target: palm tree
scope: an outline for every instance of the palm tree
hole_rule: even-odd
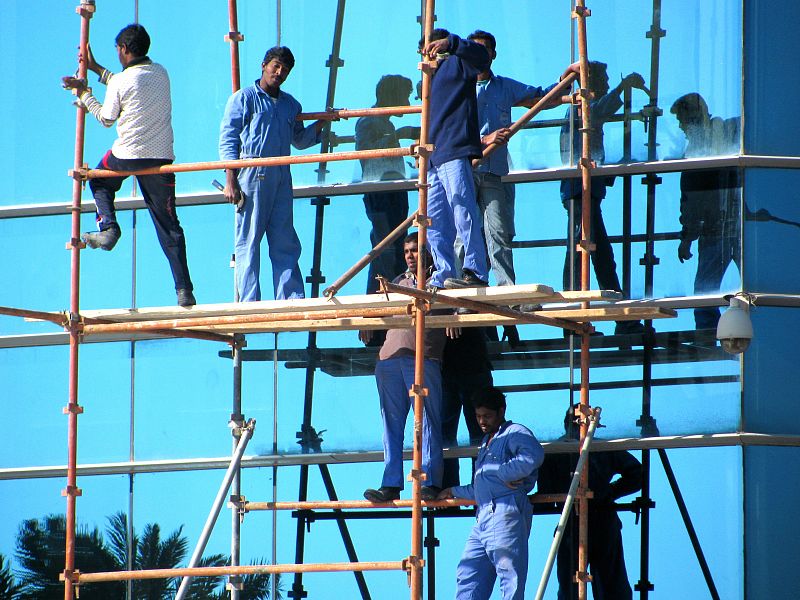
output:
[[[6,559],[4,555],[0,554],[0,600],[17,600],[20,598],[19,594],[21,590],[21,586],[15,583],[13,572],[11,571],[10,564],[6,564]]]
[[[182,534],[183,525],[162,540],[160,526],[155,523],[146,524],[140,538],[134,533],[130,545],[128,538],[127,516],[121,511],[107,518],[106,539],[97,529],[79,528],[77,532],[75,568],[85,573],[127,570],[128,546],[134,550],[134,569],[160,569],[177,567],[186,559],[189,541]],[[63,570],[65,551],[65,519],[63,515],[49,515],[40,520],[32,519],[22,522],[17,538],[17,558],[22,566],[17,596],[0,596],[0,600],[60,600],[63,596],[63,584],[58,578]],[[173,598],[181,578],[133,581],[133,596],[134,600],[168,600]],[[187,596],[188,600],[222,600],[229,597],[223,586],[225,577],[193,578]],[[126,600],[126,582],[80,585],[81,600]],[[241,600],[270,600],[270,578],[268,574],[245,576]],[[221,553],[202,558],[199,566],[223,566],[229,564],[229,558]],[[2,563],[0,559],[0,595],[2,592]],[[276,600],[282,597],[279,589]]]

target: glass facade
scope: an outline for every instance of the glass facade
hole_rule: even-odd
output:
[[[777,471],[795,458],[798,435],[786,403],[798,385],[793,333],[798,330],[798,280],[791,250],[800,231],[800,207],[791,199],[800,181],[800,163],[753,163],[754,158],[800,156],[797,137],[781,117],[800,84],[792,63],[800,9],[773,2],[668,0],[634,3],[610,0],[592,7],[587,41],[594,74],[595,125],[604,133],[594,158],[606,168],[592,183],[606,192],[600,206],[612,253],[592,268],[591,289],[618,287],[631,300],[655,299],[677,308],[677,318],[654,321],[653,345],[644,347],[641,336],[620,336],[614,322],[599,322],[592,343],[591,404],[603,407],[602,439],[640,448],[651,435],[667,438],[668,453],[721,598],[777,597],[800,584],[784,553],[799,532],[776,517],[797,490],[796,479]],[[191,549],[199,535],[223,471],[191,467],[191,462],[230,455],[231,361],[220,344],[194,340],[83,343],[80,353],[78,461],[112,474],[79,476],[78,524],[103,529],[117,510],[130,514],[137,531],[156,521],[165,535],[181,527]],[[6,120],[0,150],[10,170],[0,197],[0,305],[48,311],[65,311],[69,300],[69,205],[75,110],[58,79],[74,70],[79,21],[70,7],[48,10],[47,18],[20,0],[11,1],[0,24],[0,65],[12,84],[0,98]],[[381,82],[397,86],[390,105],[418,105],[420,2],[281,2],[239,2],[241,86],[255,82],[265,50],[277,43],[291,47],[298,62],[283,86],[307,111],[378,106]],[[374,376],[375,348],[364,348],[353,331],[320,333],[310,354],[306,332],[248,335],[242,389],[244,415],[258,421],[247,459],[305,453],[298,439],[310,399],[311,448],[327,453],[381,452],[382,427]],[[0,315],[0,395],[7,417],[0,422],[0,551],[18,569],[15,547],[20,522],[64,512],[63,475],[45,469],[66,464],[67,348],[58,326]],[[150,56],[170,71],[176,162],[217,160],[219,123],[231,89],[227,10],[224,2],[99,1],[90,31],[97,61],[115,71],[114,36],[137,17],[153,39]],[[569,205],[562,183],[575,173],[577,111],[562,104],[541,113],[508,144],[510,178],[515,187],[515,265],[517,282],[570,288]],[[410,157],[386,162],[340,161],[293,166],[295,227],[304,249],[299,264],[304,277],[313,273],[315,236],[321,231],[320,269],[326,286],[369,250],[371,225],[364,207],[364,182],[405,179],[409,206],[416,207],[416,165]],[[481,28],[497,37],[493,73],[547,88],[578,55],[570,2],[526,3],[437,1],[436,24],[462,36]],[[522,325],[520,347],[489,341],[494,382],[508,392],[509,417],[530,427],[542,442],[555,442],[563,435],[563,413],[576,397],[579,359],[560,329]],[[112,252],[83,252],[81,262],[81,310],[173,305],[175,292],[147,210],[119,211],[122,239]],[[629,580],[654,583],[649,598],[694,597],[706,585],[656,450],[651,450],[650,572],[641,571],[641,527],[633,513],[621,513]],[[222,171],[178,174],[177,190],[195,294],[200,304],[231,302],[233,211],[210,186]],[[420,117],[411,113],[378,123],[356,118],[332,122],[328,139],[331,151],[411,145]],[[242,563],[271,559],[274,526],[279,563],[295,562],[296,522],[289,513],[248,513],[242,533]],[[399,560],[409,555],[408,519],[348,521],[359,561]],[[726,355],[713,338],[723,294],[751,293],[755,339],[743,357]],[[437,518],[436,595],[453,595],[456,565],[471,519]],[[259,467],[243,471],[243,493],[252,501],[297,498],[301,467]],[[326,458],[338,498],[353,499],[381,480],[381,462],[360,462],[359,455]],[[306,536],[305,562],[348,560],[335,523],[320,519]],[[304,576],[308,597],[359,596],[352,574]],[[532,590],[549,547],[555,516],[534,518],[529,584]],[[115,132],[88,118],[84,161],[94,167],[115,139]],[[389,573],[365,576],[376,598],[406,598],[405,575]],[[223,512],[206,553],[230,554],[230,516]],[[310,466],[307,498],[328,498],[317,466]],[[365,269],[340,294],[361,294],[369,283]],[[128,201],[138,194],[130,178],[116,197]],[[322,208],[309,187],[319,184],[331,202]],[[93,209],[80,217],[83,232],[95,229]],[[148,470],[166,471],[127,475],[128,462]],[[461,460],[461,480],[469,476],[469,460]],[[90,83],[102,99],[103,87],[92,74]],[[457,442],[470,444],[462,421]],[[555,576],[545,597],[556,598]],[[286,598],[293,578],[281,580]],[[320,144],[294,154],[321,152]],[[33,30],[46,46],[31,44]],[[782,543],[767,543],[766,530]],[[512,120],[527,109],[514,106]]]

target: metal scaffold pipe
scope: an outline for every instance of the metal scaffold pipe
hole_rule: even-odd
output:
[[[72,600],[75,592],[73,584],[75,575],[76,499],[81,493],[77,485],[77,437],[78,415],[83,411],[78,402],[78,370],[80,335],[78,322],[80,289],[80,251],[83,245],[80,239],[80,229],[82,182],[74,179],[73,184],[72,203],[71,234],[69,244],[70,254],[70,304],[69,327],[70,342],[69,347],[69,381],[68,406],[64,409],[68,419],[68,450],[67,483],[63,494],[66,498],[65,535],[65,564],[63,574],[65,600]],[[89,24],[95,10],[94,0],[85,0],[75,9],[80,18],[79,56],[84,57],[88,55],[89,31]],[[76,109],[76,129],[73,168],[77,170],[83,168],[86,112],[80,103]],[[85,79],[87,75],[87,62],[79,59],[77,73],[78,78]]]
[[[543,598],[547,585],[563,536],[566,525],[571,513],[574,500],[579,488],[579,484],[584,473],[588,472],[586,465],[589,455],[589,449],[599,421],[601,409],[596,407],[593,414],[589,419],[590,423],[588,427],[586,435],[581,443],[579,458],[570,486],[545,565],[536,594],[535,599],[539,600]]]

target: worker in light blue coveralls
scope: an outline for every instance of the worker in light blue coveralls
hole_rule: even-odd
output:
[[[256,167],[226,170],[226,183],[223,193],[228,202],[238,204],[243,194],[243,207],[236,213],[235,240],[235,279],[240,302],[261,300],[260,279],[260,242],[266,234],[272,268],[275,299],[305,298],[304,287],[298,263],[302,247],[293,225],[293,194],[290,167],[286,165],[273,167]],[[305,149],[320,141],[323,122],[318,121],[306,127],[295,118],[301,111],[301,105],[295,98],[280,89],[296,62],[292,53],[287,47],[272,47],[266,54],[262,63],[262,75],[254,84],[235,93],[228,99],[220,129],[219,152],[221,160],[283,156],[290,155],[290,144],[299,149]]]
[[[506,403],[504,394],[495,387],[478,390],[473,398],[477,421],[484,435],[476,461],[474,479],[471,485],[448,488],[439,493],[438,499],[459,498],[474,500],[477,505],[476,522],[470,534],[457,569],[457,600],[484,600],[491,596],[496,578],[500,578],[501,595],[504,600],[523,600],[528,566],[528,541],[532,519],[532,508],[527,496],[533,489],[537,481],[538,469],[544,459],[543,448],[529,429],[505,419]]]
[[[489,66],[489,54],[481,44],[462,39],[444,29],[434,29],[426,46],[421,39],[420,46],[422,54],[437,60],[437,66],[433,73],[430,94],[430,142],[435,146],[429,160],[428,217],[432,220],[428,230],[428,241],[435,268],[429,285],[434,288],[451,288],[488,285],[488,272],[485,246],[481,232],[470,160],[480,157],[482,151],[479,132],[475,86],[478,74]],[[461,279],[457,278],[454,245],[457,234],[464,245],[465,253]]]

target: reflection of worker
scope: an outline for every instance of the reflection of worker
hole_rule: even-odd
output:
[[[414,387],[416,338],[415,329],[392,329],[387,332],[385,341],[380,350],[375,372],[380,401],[383,423],[384,471],[381,487],[377,489],[368,489],[363,493],[366,499],[373,502],[385,502],[398,499],[404,485],[403,468],[403,450],[405,423],[414,400],[408,393]],[[423,426],[422,468],[425,475],[421,495],[423,500],[434,500],[441,489],[442,470],[441,409],[441,360],[445,339],[445,332],[440,329],[425,329],[424,380],[428,392],[424,399]],[[408,269],[394,280],[396,284],[409,287],[416,287],[417,260],[424,260],[427,266],[430,262],[430,257],[426,250],[419,258],[417,232],[407,235],[404,241],[404,254]],[[368,342],[370,335],[365,331],[359,335],[363,341]]]
[[[528,428],[505,419],[506,397],[496,388],[486,388],[475,393],[473,400],[477,420],[484,435],[477,458],[473,484],[448,488],[442,491],[438,498],[462,498],[474,500],[477,505],[477,520],[469,536],[457,570],[457,600],[476,600],[487,599],[491,596],[495,581],[499,576],[502,597],[507,600],[523,600],[528,564],[528,540],[531,525],[532,509],[527,496],[536,483],[537,471],[544,458],[544,450]]]
[[[428,230],[428,240],[435,268],[430,285],[437,288],[449,287],[486,286],[488,282],[485,245],[481,234],[472,173],[471,160],[481,155],[481,149],[475,88],[478,74],[486,69],[489,63],[489,54],[481,44],[462,39],[443,29],[435,29],[431,34],[429,44],[423,47],[424,40],[419,41],[423,55],[437,59],[437,66],[432,77],[430,93],[430,142],[435,146],[429,160],[428,217],[432,220]],[[457,236],[461,239],[465,250],[462,279],[457,279],[454,245]]]
[[[235,278],[240,301],[256,301],[261,299],[260,281],[260,242],[266,234],[273,274],[273,286],[276,299],[304,298],[304,286],[298,263],[302,247],[293,225],[292,182],[289,165],[269,167],[254,167],[226,170],[226,184],[223,194],[230,203],[237,203],[241,193],[245,199],[242,212],[236,214],[235,249]],[[300,103],[280,88],[296,63],[292,53],[287,47],[274,47],[267,51],[263,61],[261,78],[252,85],[236,92],[228,100],[220,129],[219,151],[221,160],[285,156],[290,155],[290,144],[299,149],[307,148],[319,141],[323,124],[321,120],[304,128],[295,118],[301,111]]]
[[[625,566],[621,531],[622,525],[614,506],[615,499],[640,491],[642,482],[642,466],[628,451],[611,451],[607,452],[590,452],[588,461],[589,487],[594,496],[589,500],[588,539],[588,563],[591,571],[593,597],[598,600],[624,600],[633,598]],[[578,568],[578,526],[576,517],[572,515],[568,520],[558,554],[557,574],[559,583],[558,600],[572,600],[578,598],[578,584],[573,580]],[[578,458],[577,453],[548,455],[540,469],[537,489],[538,493],[562,494],[568,491]],[[574,424],[574,409],[570,409],[565,416],[564,423],[566,434],[562,439],[577,441],[578,431]]]
[[[118,57],[123,70],[115,75],[98,64],[89,48],[84,58],[87,68],[100,76],[100,82],[107,85],[104,103],[100,103],[86,86],[86,81],[70,77],[61,78],[65,88],[74,89],[84,106],[107,128],[116,122],[118,137],[97,168],[120,171],[133,171],[170,164],[174,161],[169,77],[164,67],[151,61],[147,55],[150,45],[150,36],[140,24],[131,24],[121,30],[115,40]],[[184,233],[175,210],[175,177],[174,172],[135,176],[155,226],[159,242],[171,268],[179,306],[190,306],[196,304],[188,268]],[[97,208],[98,232],[86,232],[81,239],[91,248],[111,251],[121,236],[121,231],[115,215],[114,200],[126,177],[94,178],[89,183]]]
[[[635,88],[644,89],[644,79],[637,73],[630,73],[610,92],[606,63],[591,61],[589,65],[589,89],[595,98],[590,101],[591,121],[591,159],[601,166],[605,160],[603,126],[623,105],[621,94],[626,89]],[[603,176],[591,177],[591,239],[595,245],[591,258],[600,289],[622,291],[617,273],[613,250],[602,218],[601,203],[606,196],[606,189],[609,183],[608,178]],[[564,206],[568,211],[571,203],[574,217],[572,235],[576,244],[580,240],[582,205],[582,183],[580,178],[572,178],[561,181],[561,198]],[[569,122],[562,126],[560,138],[562,160],[565,164],[578,162],[582,152],[581,111],[577,106],[577,119],[573,127],[571,137]],[[565,259],[563,279],[565,290],[580,289],[581,264],[579,252],[575,251],[572,267],[573,278],[570,278],[570,249],[568,248]],[[637,321],[622,321],[617,323],[615,332],[620,334],[643,333],[643,324]],[[568,242],[570,234],[568,226]]]
[[[406,191],[367,192],[363,199],[367,215],[372,225],[370,240],[374,247],[408,217],[408,195]],[[355,150],[369,150],[401,147],[399,139],[417,139],[420,128],[408,126],[396,129],[387,114],[358,118],[355,129]],[[405,235],[400,235],[392,245],[370,263],[366,293],[372,293],[378,290],[377,275],[391,276],[404,270],[403,241]],[[376,87],[376,107],[408,106],[412,87],[411,80],[400,75],[383,75]],[[402,156],[361,160],[363,181],[380,181],[405,179],[405,167]]]
[[[463,413],[469,436],[469,445],[478,445],[483,434],[476,419],[472,398],[476,390],[492,386],[493,380],[491,371],[492,367],[488,354],[486,333],[488,328],[476,327],[469,327],[461,330],[460,336],[448,339],[445,344],[442,365],[443,390],[442,407],[442,431],[443,445],[451,447],[458,445],[457,437],[460,415]],[[450,487],[459,485],[459,458],[449,458],[444,460],[443,487]]]
[[[681,262],[692,258],[691,245],[694,240],[698,240],[698,263],[693,292],[698,295],[718,291],[725,272],[732,261],[741,269],[740,222],[741,185],[737,168],[720,169],[682,172],[681,177],[680,221],[682,226],[677,256]],[[679,97],[670,107],[687,139],[685,157],[696,157],[738,152],[740,121],[738,117],[726,119],[711,117],[705,100],[696,92]],[[721,313],[717,307],[703,307],[694,310],[696,329],[715,329]]]

